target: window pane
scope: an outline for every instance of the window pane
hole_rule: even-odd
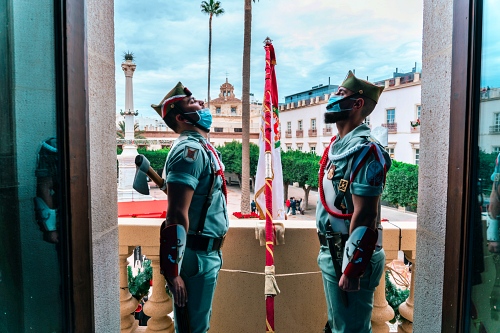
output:
[[[479,199],[470,208],[471,214],[469,218],[469,231],[471,235],[471,249],[468,262],[469,274],[467,282],[469,293],[468,303],[466,307],[470,308],[470,332],[500,332],[500,235],[498,225],[500,221],[500,168],[498,164],[500,140],[500,94],[499,67],[500,51],[498,47],[498,17],[500,13],[500,8],[497,1],[491,0],[484,0],[483,5],[483,19],[481,61],[480,92],[478,106],[475,110],[479,115],[478,144],[479,148],[477,152],[478,159],[476,181],[471,194]]]
[[[46,0],[32,2],[0,0],[0,99],[2,118],[0,122],[0,161],[2,168],[0,175],[0,252],[2,256],[0,263],[1,332],[68,332],[63,323],[65,307],[63,303],[65,289],[62,285],[63,267],[63,254],[62,247],[65,223],[61,218],[61,192],[62,186],[60,170],[61,157],[57,137],[57,126],[55,70],[54,2]]]
[[[388,109],[387,112],[387,123],[390,124],[394,123],[395,121],[395,109]]]

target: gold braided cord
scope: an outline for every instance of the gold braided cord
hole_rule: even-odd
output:
[[[271,249],[269,245],[273,245],[273,242],[266,242],[266,249],[274,259],[274,253]]]
[[[387,264],[386,267],[388,269],[393,280],[397,286],[402,287],[406,289],[409,289],[411,282],[411,273],[410,275],[409,270],[408,266],[404,265],[398,265],[400,266],[404,266],[404,268],[400,269],[396,268],[396,263],[395,265],[396,260],[393,260],[393,261]],[[399,260],[396,261],[400,262]]]

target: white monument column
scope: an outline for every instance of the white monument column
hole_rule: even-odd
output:
[[[152,200],[152,197],[148,195],[142,195],[133,189],[133,183],[136,167],[134,162],[137,155],[137,147],[134,142],[134,126],[135,124],[134,117],[139,113],[134,110],[133,97],[133,84],[132,79],[137,65],[133,61],[133,55],[130,53],[125,53],[125,60],[121,65],[122,69],[124,72],[126,81],[125,90],[125,110],[119,113],[125,117],[125,143],[123,146],[122,154],[118,156],[119,168],[118,201],[129,201]]]

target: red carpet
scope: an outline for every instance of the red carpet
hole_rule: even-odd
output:
[[[153,201],[144,201],[122,202],[118,202],[118,217],[126,217],[149,218],[165,218],[166,214],[168,200],[157,200]]]

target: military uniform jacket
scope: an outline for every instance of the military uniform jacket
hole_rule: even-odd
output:
[[[498,154],[498,155],[495,162],[495,167],[493,172],[491,176],[491,181],[498,183],[500,182],[500,154]]]
[[[171,183],[184,184],[194,189],[194,194],[189,209],[189,227],[188,234],[195,234],[198,228],[201,211],[211,187],[211,173],[218,170],[220,167],[212,153],[206,151],[201,142],[208,144],[203,136],[194,131],[184,131],[174,143],[169,153],[166,161],[164,170],[166,177],[166,182]],[[208,237],[217,238],[224,236],[228,229],[228,220],[226,202],[222,189],[222,177],[215,175],[212,193],[212,202],[207,212],[204,227],[201,234]],[[215,168],[215,170],[212,170],[212,161]]]
[[[375,139],[370,136],[370,130],[367,125],[361,124],[342,138],[337,137],[332,143],[329,148],[328,155],[328,160],[325,167],[323,179],[317,180],[321,183],[324,194],[325,202],[329,210],[341,215],[343,213],[334,206],[335,199],[339,191],[338,187],[341,180],[345,175],[348,165],[350,159],[353,159],[349,180],[350,192],[358,196],[377,196],[381,195],[384,187],[386,174],[389,169],[391,164],[391,160],[388,154],[385,150]],[[325,234],[327,221],[330,221],[333,231],[345,234],[349,234],[349,230],[350,218],[337,218],[328,213],[323,204],[319,196],[316,213],[317,228],[320,233]],[[344,204],[347,206],[348,212],[352,213],[353,209],[351,196],[347,194],[344,199]]]

